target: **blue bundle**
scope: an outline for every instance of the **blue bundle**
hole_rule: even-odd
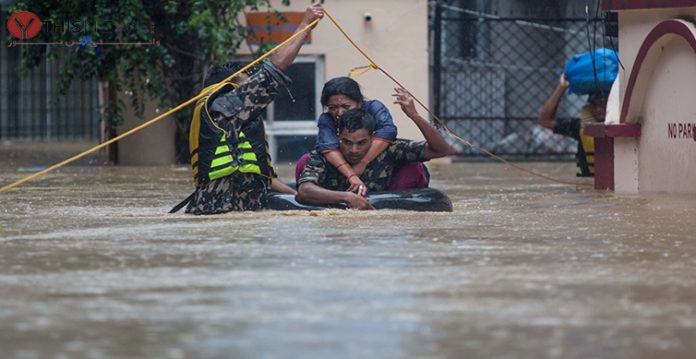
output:
[[[566,80],[570,82],[569,92],[581,95],[596,93],[600,92],[604,94],[608,94],[614,81],[618,74],[619,65],[618,60],[618,55],[614,50],[603,48],[593,51],[580,54],[574,56],[567,61],[564,72]]]

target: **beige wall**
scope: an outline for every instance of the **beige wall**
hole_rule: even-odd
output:
[[[360,47],[378,64],[398,80],[425,104],[429,106],[429,77],[428,26],[427,22],[428,10],[427,0],[326,0],[324,6]],[[323,56],[325,65],[325,79],[347,75],[350,69],[368,64],[367,60],[358,52],[349,43],[333,25],[327,17],[312,32],[312,44],[303,46],[300,55],[316,55]],[[403,114],[398,106],[393,105],[391,95],[394,86],[392,82],[380,72],[373,70],[355,78],[361,85],[365,96],[371,99],[377,99],[388,105],[399,131],[399,137],[410,138],[422,138],[416,126]],[[304,11],[311,2],[307,1],[292,0],[290,7],[282,6],[281,0],[272,0],[273,7],[280,11]],[[370,23],[364,20],[365,13],[370,13],[372,17]],[[239,53],[249,52],[244,45]],[[420,114],[425,114],[425,110],[419,109]]]
[[[376,63],[394,76],[425,104],[429,105],[429,70],[427,8],[427,0],[326,0],[324,6]],[[125,165],[158,165],[175,163],[174,138],[175,126],[173,118],[167,118],[119,142],[119,162]],[[313,31],[313,43],[303,46],[300,55],[323,56],[325,70],[324,79],[347,75],[350,69],[368,64],[367,60],[361,56],[326,17]],[[399,131],[399,137],[421,139],[419,130],[392,102],[391,95],[394,84],[380,72],[373,70],[355,78],[361,85],[365,96],[372,99],[379,99],[389,107]],[[118,130],[122,133],[158,115],[155,103],[150,103],[142,117],[138,118],[129,111],[125,116],[125,123]],[[280,11],[304,11],[311,2],[307,1],[291,0],[291,6],[283,6],[280,0],[272,0],[273,7]],[[250,53],[245,43],[238,51],[242,55]],[[368,11],[372,16],[372,21],[366,22],[363,17]],[[124,98],[124,103],[130,103],[130,98]],[[420,108],[421,115],[426,113]]]
[[[651,192],[696,193],[696,141],[690,138],[669,138],[668,133],[668,124],[696,124],[696,104],[693,100],[693,95],[696,91],[696,56],[686,41],[679,37],[668,35],[664,44],[656,45],[655,52],[651,52],[642,66],[641,73],[632,96],[632,103],[627,122],[642,124],[642,136],[636,140],[617,140],[615,144],[615,182],[617,192]],[[619,101],[613,105],[619,110],[625,94],[628,79],[631,73],[638,51],[646,36],[659,22],[684,16],[696,16],[696,7],[678,9],[625,11],[619,14],[620,57],[626,70],[620,78]]]
[[[118,142],[118,157],[120,165],[165,165],[175,163],[175,134],[176,128],[175,119],[169,116],[146,128],[130,136],[123,139]],[[148,101],[143,115],[139,117],[136,116],[130,106],[127,106],[124,116],[124,124],[118,127],[118,133],[121,134],[152,119],[161,114],[162,109],[158,109],[156,105],[157,101]],[[131,100],[129,96],[121,94],[121,98],[126,104],[130,104]]]

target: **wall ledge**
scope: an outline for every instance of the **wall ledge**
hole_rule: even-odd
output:
[[[669,8],[676,8],[696,6],[696,1],[692,0],[605,0],[603,3],[603,10],[607,11],[628,10],[648,9]]]
[[[624,137],[633,138],[641,136],[641,124],[614,124],[592,123],[584,126],[584,131],[586,135],[597,138],[609,138]]]

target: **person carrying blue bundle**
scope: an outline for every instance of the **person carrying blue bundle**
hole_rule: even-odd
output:
[[[578,141],[576,157],[577,170],[576,175],[580,177],[594,177],[594,138],[584,134],[584,126],[589,123],[596,122],[604,122],[606,113],[606,105],[609,92],[618,72],[618,56],[615,52],[599,51],[607,49],[600,49],[594,52],[578,55],[570,59],[554,91],[544,104],[537,119],[540,126],[550,129],[555,133],[570,137]],[[588,95],[587,103],[582,107],[579,118],[556,118],[557,109],[561,99],[568,89],[575,94]]]
[[[564,69],[564,73],[566,78],[570,84],[569,88],[569,92],[579,95],[586,95],[598,93],[608,95],[612,85],[618,74],[619,66],[617,53],[611,49],[601,48],[593,51],[575,55],[568,60]]]

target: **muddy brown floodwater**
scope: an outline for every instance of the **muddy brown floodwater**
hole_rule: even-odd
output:
[[[234,213],[203,217],[166,213],[191,191],[188,169],[173,167],[69,167],[0,195],[0,349],[3,357],[34,358],[124,357],[161,358],[264,358],[269,357],[344,358],[669,358],[692,357],[696,351],[696,196],[656,194],[627,196],[544,181],[494,163],[457,163],[432,166],[433,185],[449,194],[454,204],[454,213],[419,213],[396,211],[357,212],[353,211]],[[526,163],[529,167],[570,180],[574,170],[572,163]],[[6,165],[0,177],[3,185],[27,175],[26,169]],[[281,174],[288,175],[292,169],[283,166]]]

